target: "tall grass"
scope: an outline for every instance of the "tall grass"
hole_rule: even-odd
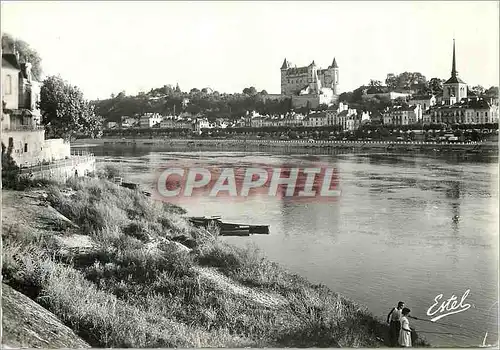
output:
[[[100,290],[91,282],[87,280],[81,272],[57,262],[44,254],[36,253],[37,247],[8,245],[4,251],[4,272],[13,286],[29,286],[33,297],[41,304],[49,309],[93,346],[104,347],[199,347],[250,346],[254,344],[250,340],[229,334],[226,329],[215,332],[208,332],[192,326],[175,321],[150,308],[139,308],[121,300],[111,293]]]
[[[49,238],[41,234],[32,239],[12,229],[7,233],[3,253],[3,272],[8,283],[35,299],[55,314],[93,346],[106,347],[239,347],[245,346],[292,347],[381,346],[376,337],[385,337],[386,327],[374,318],[366,309],[320,285],[313,285],[303,278],[289,273],[276,264],[268,261],[255,247],[239,248],[220,242],[216,228],[207,230],[191,228],[179,207],[152,201],[139,192],[123,188],[110,182],[97,179],[70,180],[65,186],[50,186],[47,191],[50,204],[79,226],[82,234],[89,235],[97,246],[93,251],[66,256],[58,255]],[[237,284],[286,299],[287,303],[272,307],[261,304],[256,300],[233,293],[200,274],[199,266],[215,268]],[[171,241],[190,242],[192,250],[177,249]]]
[[[92,178],[84,180],[71,180],[66,184],[75,192],[69,195],[56,186],[50,187],[48,191],[48,199],[55,208],[82,228],[84,234],[94,235],[103,230],[112,230],[117,229],[137,237],[160,236],[168,237],[176,235],[190,235],[192,229],[186,219],[182,218],[177,207],[173,205],[153,201],[138,191],[133,191],[119,186],[110,182]]]

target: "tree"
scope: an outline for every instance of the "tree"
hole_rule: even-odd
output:
[[[389,89],[394,90],[408,90],[417,87],[424,88],[426,81],[426,77],[418,72],[403,72],[402,74],[396,75],[392,73],[388,74],[385,82]]]
[[[173,94],[174,90],[170,84],[166,85],[164,85],[161,92],[165,95],[169,96]]]
[[[21,62],[29,62],[32,66],[31,70],[33,79],[37,81],[40,81],[42,77],[41,59],[37,51],[30,47],[30,45],[23,40],[17,39],[6,33],[2,33],[2,50],[7,50],[14,51],[14,48],[19,54],[19,58]]]
[[[385,81],[386,86],[390,89],[393,90],[397,89],[398,80],[397,79],[395,74],[391,73],[387,74],[387,77]]]
[[[444,81],[443,79],[435,78],[431,78],[428,83],[428,89],[431,94],[437,95],[442,93],[443,91],[443,85]]]
[[[252,86],[253,87],[245,88],[243,90],[243,94],[249,95],[252,96],[256,94],[257,92],[256,88]]]
[[[406,98],[404,97],[397,97],[395,100],[396,104],[401,105],[406,105],[407,103]]]
[[[484,92],[484,94],[485,96],[494,98],[494,97],[498,98],[499,92],[499,88],[494,86],[492,86]]]
[[[471,93],[472,92],[477,96],[481,96],[485,92],[485,88],[480,85],[478,85],[470,88]]]
[[[98,136],[101,130],[101,123],[100,118],[97,118],[94,112],[94,108],[83,98],[83,94],[78,87],[70,85],[58,76],[51,76],[43,81],[40,93],[40,108],[43,116],[42,120],[49,134],[54,137],[60,137],[69,140],[78,133],[94,137]]]
[[[380,87],[382,86],[382,82],[377,80],[370,80],[369,85],[371,87]]]
[[[339,101],[344,102],[350,103],[353,99],[353,92],[344,92],[339,95]]]

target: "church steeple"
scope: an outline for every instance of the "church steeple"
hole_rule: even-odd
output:
[[[451,75],[452,77],[456,77],[458,76],[458,72],[456,70],[456,64],[455,47],[455,39],[453,39],[453,51],[452,66],[452,70]]]
[[[331,68],[339,68],[337,62],[336,63],[336,58],[334,58],[332,63]]]
[[[467,84],[463,80],[458,77],[458,73],[456,69],[456,60],[455,43],[455,39],[453,39],[452,67],[451,76],[447,81],[443,83],[443,100],[452,105],[458,102],[467,97]]]

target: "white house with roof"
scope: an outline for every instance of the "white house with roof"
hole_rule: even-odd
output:
[[[156,113],[147,113],[143,115],[142,115],[139,120],[139,124],[141,128],[150,128],[156,125],[156,124],[160,124],[163,118],[160,114]]]
[[[204,130],[206,129],[210,129],[211,127],[210,123],[207,118],[196,118],[194,122],[193,127],[195,132],[200,133]]]
[[[428,95],[414,95],[410,98],[409,103],[411,105],[420,105],[422,111],[426,111],[437,104],[436,96],[431,94],[426,94]]]
[[[160,128],[171,129],[173,129],[175,126],[175,122],[176,118],[173,116],[165,116],[160,123]]]
[[[264,120],[267,118],[263,116],[256,116],[251,119],[251,127],[254,128],[259,128],[263,127],[264,123]]]
[[[117,122],[113,121],[108,121],[106,124],[107,129],[112,129],[117,128],[118,124]]]
[[[414,124],[422,120],[422,109],[420,105],[414,105],[410,106],[406,105],[396,105],[386,110],[383,116],[383,120],[384,124],[393,125],[407,125]]]
[[[326,126],[327,124],[327,118],[326,113],[322,112],[315,112],[317,113],[312,113],[307,116],[304,120],[304,126],[313,127],[317,127]]]
[[[1,133],[2,153],[8,153],[17,164],[26,166],[46,162],[53,162],[66,159],[71,157],[70,144],[62,139],[45,139],[45,130],[41,123],[41,113],[37,106],[40,96],[40,83],[35,80],[31,72],[31,65],[27,62],[21,62],[17,52],[2,41],[2,55],[1,86],[2,98],[1,121]],[[75,171],[69,168],[68,172]]]
[[[461,102],[450,105],[439,105],[435,106],[431,109],[426,117],[426,121],[430,123],[461,124],[481,124],[498,122],[499,111],[498,110],[498,106],[492,105],[488,100],[477,97],[469,98],[463,98]]]

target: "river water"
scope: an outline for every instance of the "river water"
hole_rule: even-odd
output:
[[[95,153],[99,161],[119,165],[127,181],[140,183],[145,188],[152,188],[158,170],[163,167],[191,167],[195,166],[246,167],[258,164],[277,167],[281,165],[307,167],[324,164],[336,169],[341,196],[330,202],[296,202],[263,195],[251,197],[244,201],[231,201],[227,198],[196,198],[181,204],[192,216],[221,215],[224,221],[241,223],[270,225],[271,234],[246,237],[224,237],[227,241],[240,246],[254,244],[270,259],[316,283],[320,283],[368,307],[375,316],[385,318],[391,307],[401,300],[412,310],[411,315],[429,320],[428,311],[440,293],[443,301],[454,295],[459,299],[469,290],[463,304],[471,307],[463,312],[448,315],[433,323],[410,319],[411,324],[435,346],[479,346],[488,332],[487,343],[495,343],[498,338],[498,270],[499,224],[498,157],[476,155],[462,156],[450,154],[413,155],[380,153],[290,154],[278,153],[215,151],[172,151],[165,146],[87,145],[86,149]]]

